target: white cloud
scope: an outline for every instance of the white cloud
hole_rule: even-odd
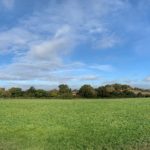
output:
[[[83,81],[97,81],[102,78],[98,77],[100,76],[92,75],[88,75],[80,77],[80,80]]]
[[[147,77],[142,81],[146,82],[150,82],[150,76]]]
[[[29,48],[34,42],[39,40],[39,37],[37,35],[33,34],[30,32],[20,27],[15,27],[17,28],[13,28],[9,30],[0,32],[0,54],[4,54],[13,53],[16,55],[21,55],[22,53],[26,53]]]
[[[45,59],[54,60],[59,57],[57,56],[61,54],[61,53],[63,54],[65,53],[68,46],[68,44],[70,40],[66,38],[59,38],[57,39],[51,39],[53,40],[43,42],[38,45],[34,45],[31,47],[31,51],[27,54],[34,58],[42,59],[47,60]]]
[[[110,48],[114,46],[118,43],[117,35],[112,34],[110,31],[108,22],[107,18],[106,20],[102,19],[108,15],[113,12],[114,14],[121,9],[123,4],[122,0],[114,0],[113,3],[109,1],[99,0],[94,1],[89,0],[86,2],[81,2],[77,0],[74,1],[65,1],[60,4],[56,3],[48,6],[48,8],[40,12],[36,12],[26,19],[20,20],[20,23],[15,27],[3,32],[0,32],[0,39],[1,43],[0,48],[6,50],[10,49],[10,44],[12,48],[13,47],[17,47],[20,49],[24,49],[25,43],[27,46],[31,43],[43,43],[48,40],[52,38],[64,38],[64,36],[70,38],[74,37],[73,42],[80,44],[84,41],[92,43],[100,47],[105,48]],[[70,41],[67,43],[70,44]]]
[[[92,69],[96,69],[102,71],[108,71],[109,72],[115,70],[113,66],[109,65],[94,65],[89,67]]]
[[[68,73],[68,70],[72,70],[74,72],[85,69],[89,70],[94,71],[94,69],[101,71],[112,71],[113,67],[110,65],[100,65],[88,66],[83,63],[80,64],[73,61],[64,62],[69,56],[68,54],[79,45],[85,42],[87,43],[91,43],[100,49],[103,48],[110,48],[114,46],[118,43],[118,39],[117,35],[111,34],[109,26],[104,18],[108,16],[112,13],[114,14],[122,8],[123,2],[122,0],[107,1],[103,0],[95,0],[97,1],[90,0],[82,2],[78,0],[72,1],[67,0],[62,3],[63,4],[54,3],[48,6],[48,8],[40,12],[36,12],[26,19],[22,19],[16,26],[0,32],[0,54],[9,53],[14,53],[13,63],[6,66],[5,67],[1,66],[0,69],[0,79],[2,80],[27,81],[40,80],[53,82],[55,80],[55,84],[62,81],[72,80],[72,75]],[[9,0],[3,0],[3,2],[7,8],[12,8],[15,1]],[[83,77],[86,79],[93,80],[97,77],[89,76],[91,77]],[[62,70],[62,74],[58,73]],[[62,78],[63,75],[66,78]],[[81,79],[78,77],[79,81]]]
[[[56,32],[54,37],[56,38],[60,38],[64,36],[68,36],[70,34],[71,30],[70,26],[69,25],[65,25],[61,28],[57,30],[59,31]]]
[[[105,49],[110,48],[118,44],[119,42],[120,44],[120,40],[116,35],[115,37],[112,33],[112,35],[104,35],[98,42],[97,40],[96,47],[96,48],[101,49]]]

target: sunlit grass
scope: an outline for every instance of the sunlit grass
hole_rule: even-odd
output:
[[[46,150],[79,150],[77,149],[85,150],[116,149],[143,149],[147,150],[150,149],[150,99],[120,99],[116,100],[0,100],[0,150]]]

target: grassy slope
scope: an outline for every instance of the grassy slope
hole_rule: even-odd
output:
[[[62,101],[56,100],[51,101],[45,100],[13,100],[4,100],[0,101],[0,149],[9,150],[15,149],[22,150],[54,150],[60,150],[73,150],[82,149],[80,150],[89,149],[135,149],[150,149],[150,99],[128,99],[124,100],[87,100],[89,101],[81,100]]]

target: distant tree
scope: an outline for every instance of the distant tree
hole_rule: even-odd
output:
[[[55,90],[48,91],[41,89],[36,90],[33,86],[28,89],[24,91],[20,88],[13,87],[7,90],[4,89],[6,88],[0,88],[0,98],[15,98],[19,97],[38,98],[77,98],[81,97],[88,98],[111,98],[120,98],[127,97],[125,98],[132,97],[150,97],[150,89],[148,89],[132,88],[132,87],[128,85],[116,84],[107,85],[98,87],[99,88],[95,89],[90,85],[84,85],[79,89],[81,90],[71,90],[68,85],[64,84],[59,85],[59,90],[53,89]]]
[[[101,86],[103,87],[100,87],[96,89],[97,93],[97,97],[102,97],[100,98],[106,97],[110,97],[110,95],[111,97],[110,92],[112,92],[111,88],[107,87],[107,89],[105,86]]]
[[[98,98],[103,97],[104,97],[105,93],[104,95],[104,87],[99,87],[96,89],[97,93],[97,97],[100,97]]]
[[[84,85],[80,88],[79,93],[79,94],[81,97],[88,98],[94,98],[98,95],[97,94],[94,88],[90,85]]]
[[[62,85],[59,85],[59,93],[62,94],[67,93],[71,93],[71,90],[68,85],[64,84],[60,84]]]
[[[72,92],[68,85],[64,84],[60,84],[62,85],[59,85],[59,97],[64,98],[72,98]]]
[[[4,98],[6,93],[4,92],[6,92],[5,89],[6,88],[0,88],[0,98]]]
[[[136,97],[136,94],[133,92],[129,90],[126,90],[121,93],[123,93],[123,97],[132,97],[130,98],[135,97]]]
[[[115,91],[115,89],[113,85],[107,85],[106,84],[105,89],[107,93],[111,93]]]
[[[150,94],[145,94],[144,97],[150,97]]]
[[[36,95],[36,90],[32,85],[30,88],[25,91],[25,97],[35,97]]]
[[[10,97],[16,98],[17,97],[22,97],[23,93],[21,88],[17,88],[13,87],[14,88],[10,88],[8,91],[10,95]]]
[[[137,95],[137,97],[144,97],[144,95],[140,92],[138,92]]]
[[[121,86],[122,90],[131,90],[133,88],[128,85],[123,85]]]
[[[124,84],[123,85],[121,84],[113,84],[110,86],[113,86],[118,93],[118,91],[131,90],[133,88],[128,85]]]
[[[53,98],[57,98],[59,93],[58,90],[55,89],[48,92],[48,97]]]
[[[48,96],[48,92],[42,89],[39,89],[35,91],[35,97],[38,98],[47,98]]]
[[[9,91],[5,90],[4,95],[3,94],[4,98],[11,98],[11,95]]]

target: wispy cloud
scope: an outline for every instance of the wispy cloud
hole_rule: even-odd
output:
[[[144,81],[142,82],[149,82],[150,84],[150,76],[148,76],[142,80]]]
[[[92,69],[97,69],[97,70],[110,72],[115,70],[115,68],[111,65],[93,65],[89,67]]]
[[[97,0],[93,2],[93,0],[81,1],[77,0],[73,1],[65,0],[64,2],[59,4],[55,1],[48,6],[48,8],[40,12],[35,12],[31,15],[25,19],[21,19],[16,26],[0,32],[0,54],[14,53],[13,63],[6,66],[0,68],[0,80],[11,80],[18,81],[29,80],[33,82],[33,80],[54,81],[58,82],[70,79],[71,80],[73,72],[77,71],[84,68],[91,70],[91,75],[93,70],[104,71],[112,71],[114,68],[110,65],[100,65],[102,64],[88,65],[84,64],[84,62],[80,62],[81,66],[75,61],[68,61],[67,59],[71,53],[76,47],[83,43],[92,43],[91,45],[101,50],[102,49],[114,47],[120,40],[117,34],[113,33],[109,27],[108,20],[103,18],[107,18],[112,12],[114,16],[119,11],[123,9],[125,4],[122,0],[107,1],[103,0]],[[14,0],[3,0],[3,4],[8,8],[12,8],[14,4]],[[90,80],[96,80],[98,76],[90,76],[84,77],[81,79]],[[74,71],[69,75],[67,71],[71,69],[72,67]],[[60,70],[64,72],[61,75],[58,73]],[[61,78],[64,74],[65,78]],[[77,77],[80,81],[81,78]]]
[[[2,2],[5,8],[10,9],[12,9],[14,5],[15,1],[16,0],[2,0]]]
[[[104,35],[98,42],[97,40],[96,48],[101,49],[106,49],[111,48],[120,43],[121,39],[120,41],[119,37],[114,36],[116,35],[111,34],[109,35]]]

